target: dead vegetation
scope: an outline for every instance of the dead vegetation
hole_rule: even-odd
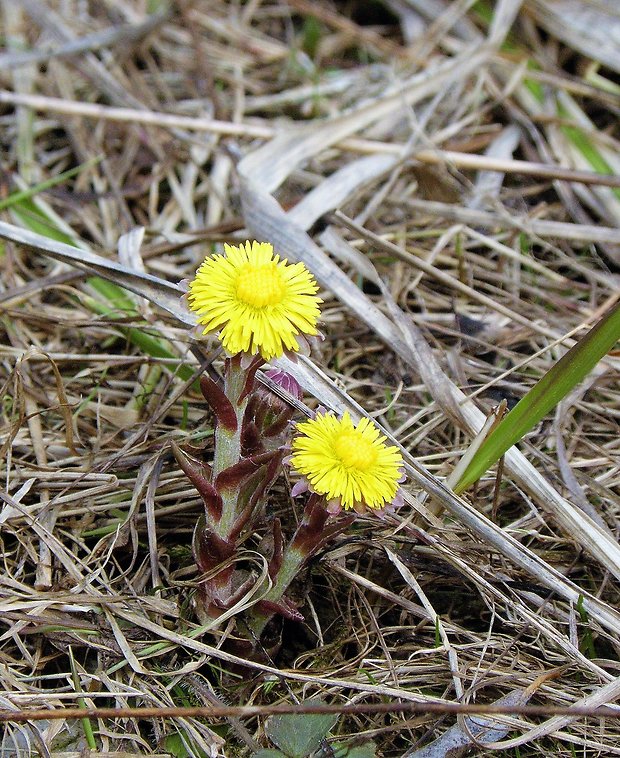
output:
[[[619,141],[620,11],[613,0],[504,0],[494,3],[392,0],[382,3],[282,2],[2,0],[0,135],[2,142],[1,419],[0,708],[24,709],[291,703],[318,694],[332,704],[412,701],[491,703],[516,692],[515,701],[562,707],[611,705],[620,696],[619,521],[618,356],[612,353],[574,394],[462,501],[443,484],[500,398],[513,404],[618,297],[620,253]],[[199,627],[190,602],[196,573],[189,543],[201,503],[171,457],[170,442],[208,441],[211,421],[194,383],[200,357],[215,360],[212,341],[195,350],[174,284],[190,275],[218,241],[268,239],[284,256],[305,261],[325,290],[321,350],[296,368],[308,401],[339,409],[361,407],[408,451],[407,505],[386,521],[363,517],[319,559],[295,589],[306,623],[284,623],[281,649],[243,673],[225,645],[235,614],[214,630]],[[117,719],[51,720],[5,726],[1,755],[79,756],[90,747],[96,755],[247,755],[265,743],[262,719],[136,719],[122,713]],[[495,720],[494,747],[505,755],[620,756],[620,723],[612,718],[512,716]],[[408,756],[456,724],[453,716],[395,714],[344,716],[335,732],[374,740],[380,756]],[[291,529],[297,510],[284,480],[271,507]],[[245,557],[249,568],[261,564],[250,540]],[[144,240],[127,236],[136,226],[146,227]],[[458,754],[438,744],[434,756]],[[129,287],[124,296],[103,280]],[[45,184],[78,166],[76,175]]]

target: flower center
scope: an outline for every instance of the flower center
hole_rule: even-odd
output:
[[[236,294],[239,300],[248,305],[257,308],[276,305],[282,302],[285,292],[285,285],[279,272],[273,264],[259,265],[253,265],[248,263],[243,266],[238,273],[236,285]]]
[[[373,465],[377,456],[376,451],[372,444],[355,432],[346,432],[339,435],[335,443],[334,447],[336,454],[340,459],[346,468],[362,470],[367,469]]]

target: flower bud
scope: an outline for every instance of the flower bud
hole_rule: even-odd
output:
[[[257,386],[249,411],[252,417],[247,419],[248,423],[251,419],[262,437],[274,437],[284,431],[294,412],[294,407],[272,390],[264,386]],[[296,380],[290,375],[278,369],[271,369],[264,374],[296,400],[300,400],[302,396],[302,391]]]

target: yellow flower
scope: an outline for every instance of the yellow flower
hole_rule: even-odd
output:
[[[203,335],[220,329],[220,339],[225,349],[233,355],[243,352],[251,354],[260,353],[265,360],[281,356],[285,350],[295,352],[299,350],[298,336],[318,334],[316,324],[320,314],[319,305],[323,300],[315,295],[319,288],[313,277],[302,263],[291,264],[274,254],[271,243],[248,242],[239,246],[224,245],[225,255],[214,255],[206,258],[189,287],[188,301],[190,308],[198,314],[198,323],[204,327]]]
[[[403,464],[401,455],[396,447],[384,444],[385,438],[370,420],[363,418],[356,427],[346,411],[341,421],[330,413],[318,413],[314,419],[297,424],[297,428],[300,433],[292,442],[291,466],[308,480],[313,491],[331,500],[339,501],[343,508],[363,511],[365,507],[379,509],[394,500],[397,492],[400,475],[399,467]]]

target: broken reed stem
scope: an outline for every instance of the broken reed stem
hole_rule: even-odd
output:
[[[178,115],[120,107],[111,107],[44,96],[16,93],[0,89],[0,103],[27,106],[39,111],[60,113],[110,121],[136,123],[174,129],[185,129],[229,136],[271,139],[279,133],[279,129],[253,124],[240,124],[220,120]],[[442,165],[447,164],[459,169],[484,170],[518,174],[579,183],[620,188],[620,175],[612,175],[529,161],[500,159],[462,152],[424,149],[409,155],[404,154],[404,146],[397,144],[349,137],[338,144],[340,148],[364,154],[394,154],[431,165]]]

